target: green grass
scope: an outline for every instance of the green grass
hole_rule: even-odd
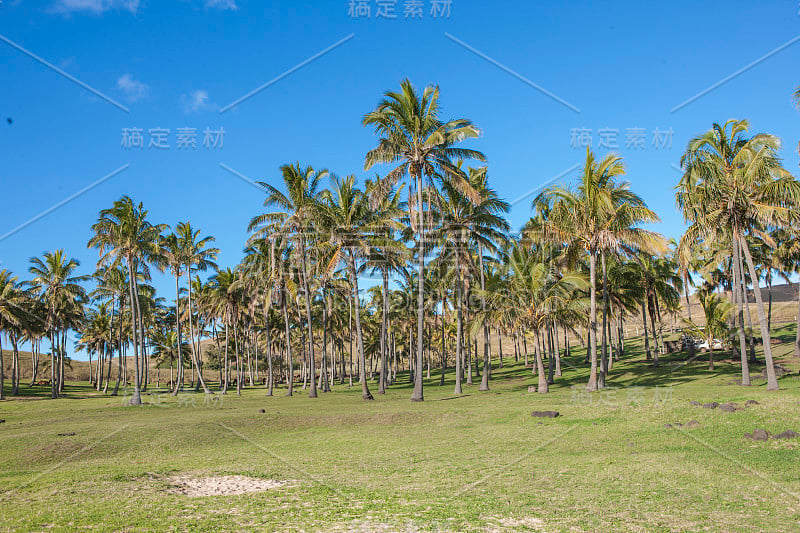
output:
[[[758,427],[777,433],[790,429],[800,432],[800,377],[794,362],[794,374],[780,379],[781,392],[766,393],[764,379],[747,388],[728,384],[739,375],[734,363],[721,360],[710,373],[704,360],[683,364],[682,354],[665,357],[658,369],[643,361],[637,341],[630,341],[628,355],[612,369],[607,391],[591,394],[582,392],[589,372],[580,349],[564,365],[564,374],[545,396],[526,392],[537,380],[519,363],[494,370],[491,392],[477,392],[479,380],[454,399],[452,373],[444,387],[438,387],[438,376],[426,383],[425,403],[411,403],[407,375],[372,403],[360,400],[360,388],[337,387],[313,401],[300,389],[294,398],[266,397],[264,389],[251,389],[204,406],[204,395],[147,395],[145,408],[123,407],[121,398],[93,395],[87,384],[70,384],[67,400],[34,399],[0,403],[0,507],[0,528],[7,530],[259,530],[452,531],[475,530],[612,531],[796,531],[800,520],[800,441],[752,442],[742,436]],[[243,475],[292,481],[289,485],[268,492],[195,498],[168,492],[165,478],[176,473]],[[732,414],[692,407],[688,401],[743,402],[753,398],[761,404]],[[557,419],[531,418],[531,410],[559,410]],[[696,429],[667,429],[664,424],[699,420]],[[777,354],[788,352],[787,346],[776,346]],[[777,333],[789,341],[789,329]]]

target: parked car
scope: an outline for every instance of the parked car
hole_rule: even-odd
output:
[[[707,340],[700,339],[695,342],[695,350],[698,350],[703,353],[709,351],[709,344]],[[724,349],[724,342],[719,339],[713,339],[713,349],[716,351]]]

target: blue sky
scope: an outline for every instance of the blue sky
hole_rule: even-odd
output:
[[[25,278],[29,257],[61,247],[82,261],[82,272],[92,271],[97,253],[85,247],[98,212],[126,193],[147,206],[154,222],[173,224],[185,219],[217,238],[222,266],[233,266],[240,259],[248,220],[261,210],[262,194],[220,166],[220,162],[253,179],[277,183],[279,165],[294,161],[364,178],[363,154],[375,144],[374,134],[359,123],[385,92],[407,77],[419,88],[439,83],[445,118],[469,117],[483,130],[483,137],[470,144],[488,156],[491,183],[510,202],[581,162],[584,150],[572,140],[578,129],[591,130],[592,147],[602,153],[600,130],[604,128],[625,159],[632,186],[664,220],[656,228],[668,236],[679,236],[684,226],[674,207],[675,167],[689,138],[728,118],[750,118],[754,131],[767,131],[783,138],[786,167],[796,172],[800,115],[792,104],[800,57],[798,1],[729,2],[573,2],[568,5],[533,2],[451,0],[449,16],[431,16],[432,0],[422,0],[423,17],[404,18],[406,0],[394,1],[397,19],[376,18],[379,1],[371,0],[371,16],[351,17],[347,0],[324,1],[172,0],[5,0],[0,3],[0,35],[45,60],[128,109],[127,113],[4,42],[0,42],[0,191],[0,236],[126,164],[130,167],[0,242],[0,265]],[[351,39],[222,114],[223,107],[352,34]],[[144,129],[144,149],[122,147],[123,128]],[[197,149],[177,149],[177,135],[180,128],[197,128]],[[148,129],[169,129],[168,149],[149,148]],[[516,229],[529,217],[529,198],[515,204],[510,220]],[[773,54],[677,111],[670,110],[767,55]],[[222,147],[203,147],[203,131],[225,129]],[[627,146],[629,136],[643,135],[644,146]],[[170,282],[157,279],[156,284],[171,298]],[[663,134],[657,147],[653,142],[656,128]]]

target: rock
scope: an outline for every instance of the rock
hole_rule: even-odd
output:
[[[722,404],[719,406],[719,410],[725,412],[734,412],[742,409],[736,403],[732,402],[729,402]]]
[[[701,403],[697,401],[689,401],[690,405],[697,407],[701,406]]]
[[[666,424],[664,424],[664,428],[667,428],[668,429],[673,427],[673,425],[668,423]]]
[[[261,414],[266,413],[265,409],[262,408],[261,410],[260,408],[258,412]]]
[[[771,433],[765,430],[761,429],[755,429],[752,434],[748,433],[744,434],[745,438],[749,438],[752,440],[760,441],[764,441],[768,440],[771,435]]]
[[[716,402],[710,402],[702,405],[703,408],[708,409],[714,409],[718,407],[720,405]]]
[[[759,405],[759,402],[755,400],[748,400],[745,404],[745,406],[758,405]]]
[[[695,420],[688,421],[685,425],[686,428],[693,428],[701,426],[699,422]]]
[[[796,438],[800,436],[798,433],[791,430],[788,430],[773,436],[773,438],[778,439],[785,439]]]
[[[560,413],[556,411],[533,411],[531,416],[535,417],[546,418],[555,418],[561,415],[560,414]]]
[[[537,387],[533,385],[531,386],[529,386],[527,392],[529,393],[533,393],[537,392]]]
[[[74,436],[77,434],[73,432],[69,432],[67,433],[62,433],[56,434],[59,436]]]
[[[5,423],[5,419],[0,419],[0,424]]]

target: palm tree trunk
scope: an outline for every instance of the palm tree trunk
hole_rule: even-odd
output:
[[[441,325],[441,369],[440,386],[443,386],[445,382],[446,362],[446,351],[445,328],[445,300],[446,299],[442,298],[442,311],[439,316]]]
[[[778,391],[779,387],[773,364],[773,360],[771,350],[771,338],[764,312],[763,302],[757,276],[752,258],[747,244],[743,236],[739,235],[739,239],[748,267],[753,285],[756,301],[763,346],[767,369],[767,391]]]
[[[653,367],[659,366],[659,354],[660,348],[658,342],[658,336],[655,323],[655,303],[654,298],[656,298],[652,295],[648,297],[648,309],[650,317],[651,329],[653,333],[654,344],[655,344],[653,352]]]
[[[312,296],[309,289],[306,260],[305,239],[301,237],[300,242],[300,256],[301,260],[305,305],[306,309],[307,321],[308,350],[309,362],[310,385],[309,398],[318,398],[315,379],[316,375],[314,345],[311,311],[311,302]]]
[[[798,292],[798,308],[796,320],[796,337],[794,345],[794,353],[795,357],[800,357],[800,283],[797,284]]]
[[[455,365],[455,383],[454,394],[462,394],[462,376],[463,354],[463,327],[462,294],[462,286],[460,277],[459,275],[457,290],[457,343]]]
[[[132,258],[128,257],[127,262],[128,266],[129,284],[129,288],[131,304],[131,335],[134,359],[134,367],[135,371],[134,380],[134,388],[133,395],[130,401],[130,405],[141,405],[140,384],[139,353],[139,345],[137,335],[137,328],[136,311],[137,309],[135,293],[138,292],[137,284],[135,280],[134,271],[135,264]]]
[[[292,352],[290,332],[289,317],[286,302],[286,290],[284,286],[281,293],[281,300],[282,312],[284,317],[285,333],[285,347],[287,358],[287,372],[288,390],[286,396],[292,396],[293,392],[293,388],[294,374]]]
[[[590,392],[598,391],[597,345],[597,333],[596,328],[597,324],[596,315],[597,308],[596,293],[596,256],[594,251],[590,250],[589,254],[590,272],[590,304],[589,329],[590,361],[591,365],[589,381],[586,388]]]
[[[488,326],[485,315],[486,310],[485,289],[485,277],[482,246],[479,242],[478,249],[478,254],[480,274],[481,292],[481,309],[484,314],[483,319],[483,331],[484,343],[483,364],[481,380],[479,391],[489,391],[489,381],[491,369],[489,354],[489,333]]]
[[[381,329],[381,365],[380,369],[378,394],[385,394],[385,390],[387,383],[388,346],[388,298],[389,282],[388,269],[384,267],[381,269],[383,285],[383,297]]]
[[[424,211],[422,190],[423,186],[421,172],[417,172],[417,195],[418,225],[418,287],[417,310],[417,322],[416,371],[414,375],[414,389],[412,395],[411,400],[416,402],[424,400],[422,366],[423,368],[424,316],[424,267],[425,257],[424,234]]]
[[[601,364],[598,379],[598,388],[604,388],[606,376],[608,372],[608,337],[607,333],[608,317],[608,308],[607,269],[605,252],[600,253],[601,260],[603,291],[603,305],[602,326],[603,330],[602,337]]]
[[[536,339],[535,356],[535,365],[538,375],[538,380],[537,393],[549,393],[549,386],[546,374],[544,368],[541,353],[539,349],[540,339],[540,332],[538,328],[534,328],[534,334]]]
[[[734,239],[732,240],[733,254],[733,279],[732,295],[738,307],[738,332],[740,344],[740,353],[742,372],[742,386],[751,386],[747,356],[747,349],[744,328],[744,316],[743,307],[744,305],[742,293],[742,275],[740,259],[740,247],[737,239],[734,233]]]
[[[652,355],[648,332],[647,321],[647,311],[646,307],[647,295],[645,295],[642,301],[642,318],[643,326],[644,340],[646,355],[646,360],[652,360]]]
[[[351,282],[353,292],[355,316],[360,375],[360,379],[362,387],[362,399],[367,400],[372,400],[374,399],[368,388],[368,383],[366,373],[366,366],[360,312],[360,303],[358,285],[357,273],[355,265],[355,260],[351,252],[349,258],[349,262]]]
[[[199,338],[196,346],[195,341],[195,334],[193,326],[192,314],[192,287],[190,271],[187,268],[187,277],[188,287],[187,300],[189,324],[190,328],[191,344],[192,352],[191,350],[192,361],[198,377],[198,383],[194,389],[199,390],[199,386],[201,386],[206,394],[210,394],[210,391],[207,386],[204,379],[203,379],[199,361],[200,357],[199,350]],[[178,287],[176,279],[176,289]]]
[[[352,298],[348,298],[349,320],[349,327],[348,331],[349,335],[349,388],[352,388],[353,384],[353,325]]]

